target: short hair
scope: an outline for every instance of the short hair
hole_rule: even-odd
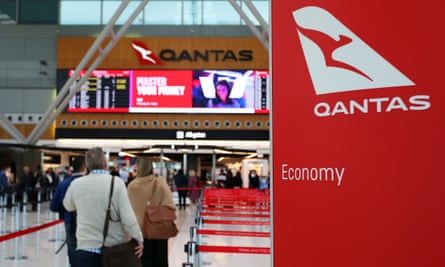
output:
[[[84,157],[76,156],[72,162],[72,164],[73,172],[77,173],[83,171],[83,169],[85,165],[85,159]],[[69,170],[69,167],[68,168]]]
[[[86,152],[85,159],[85,164],[89,171],[97,169],[104,169],[106,165],[106,160],[104,152],[101,147],[93,147],[88,151]]]
[[[196,171],[194,169],[190,169],[189,172],[189,176],[195,176],[196,175]]]
[[[146,157],[142,156],[136,159],[136,171],[137,177],[143,177],[154,174],[153,173],[153,167],[152,165],[153,161],[150,157]]]

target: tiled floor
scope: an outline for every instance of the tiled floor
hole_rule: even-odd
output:
[[[53,226],[6,241],[0,242],[0,267],[30,267],[49,266],[60,267],[68,266],[65,247],[58,254],[54,254],[64,241],[64,227],[62,223]],[[249,253],[203,252],[196,255],[195,267],[200,266],[228,266],[232,267],[243,266],[267,267],[272,266],[270,255],[261,253],[253,254]],[[15,217],[15,209],[4,209],[0,214],[0,236],[30,227],[54,221],[58,219],[56,214],[49,211],[48,202],[44,202],[40,208],[40,212],[32,212],[28,210],[25,214],[21,213]],[[180,231],[177,237],[169,239],[169,261],[170,267],[181,267],[188,259],[183,247],[191,240],[190,233],[190,227],[195,225],[196,206],[191,205],[185,210],[177,210],[177,224]],[[205,246],[252,247],[271,248],[271,237],[255,237],[212,235],[198,235],[199,244]],[[270,225],[203,224],[202,229],[239,231],[270,232]],[[211,219],[230,220],[235,218],[219,217],[213,217]],[[265,219],[253,219],[253,221],[260,221]]]

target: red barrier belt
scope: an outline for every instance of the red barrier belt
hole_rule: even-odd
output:
[[[254,196],[250,197],[239,197],[235,196],[217,197],[218,198],[212,197],[208,197],[204,196],[203,201],[208,202],[222,202],[226,201],[231,202],[255,202],[253,203],[260,202],[264,202],[269,203],[270,201],[269,197],[262,197],[264,196],[258,197]]]
[[[227,205],[227,206],[252,207],[264,208],[270,206],[270,202],[258,201],[233,201],[235,200],[229,201],[211,201],[204,199],[201,202],[203,206],[216,206]]]
[[[205,219],[203,220],[204,224],[219,224],[238,225],[270,225],[270,222],[268,221],[251,221],[233,220],[217,220]]]
[[[271,210],[268,208],[262,208],[250,207],[234,208],[216,207],[202,207],[207,211],[225,211],[236,212],[234,211],[241,212],[249,211],[252,212],[268,212]]]
[[[4,235],[0,236],[0,242],[1,242],[16,238],[17,237],[25,235],[42,230],[43,229],[50,227],[63,222],[63,220],[56,220],[51,222],[35,226],[22,230]]]
[[[183,190],[184,192],[184,190],[188,191],[191,190],[200,191],[204,188],[198,187],[171,187],[169,188],[173,191]]]
[[[270,218],[270,215],[266,214],[257,214],[233,213],[229,213],[211,212],[200,212],[200,215],[203,216],[211,216],[230,217],[238,217],[257,218]]]
[[[205,246],[199,245],[198,247],[198,251],[201,252],[212,252],[233,253],[237,253],[256,254],[270,254],[270,248],[252,247],[237,247],[217,246]]]
[[[268,232],[263,232],[243,231],[237,231],[219,230],[199,229],[198,228],[197,233],[203,235],[215,235],[234,236],[253,237],[270,237],[270,233]]]

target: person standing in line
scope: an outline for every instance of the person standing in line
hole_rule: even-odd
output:
[[[186,175],[184,173],[183,169],[179,169],[177,173],[173,178],[174,180],[175,186],[177,189],[179,200],[179,209],[185,209],[186,207],[186,201],[188,190],[186,189],[188,185],[188,179]]]
[[[76,220],[74,212],[70,212],[64,208],[63,204],[63,200],[65,196],[67,190],[71,183],[76,179],[84,175],[85,175],[85,168],[84,157],[77,157],[72,161],[73,172],[70,177],[66,178],[61,181],[57,187],[53,197],[50,202],[50,210],[54,212],[59,212],[64,221],[66,238],[66,242],[68,251],[68,256],[69,262],[71,267],[75,267],[79,266],[76,260],[76,251],[77,243],[75,234],[76,226]]]
[[[141,257],[143,250],[143,238],[141,230],[138,225],[137,220],[130,203],[125,185],[121,179],[110,175],[106,169],[107,163],[104,151],[101,148],[95,147],[87,151],[85,158],[85,164],[90,174],[78,178],[73,181],[68,188],[63,203],[64,207],[69,211],[76,211],[76,232],[77,246],[76,255],[77,265],[83,267],[102,267],[102,253],[101,248],[103,240],[103,231],[111,184],[112,179],[114,179],[114,186],[111,204],[111,218],[107,235],[105,241],[105,246],[111,246],[123,243],[127,241],[127,235],[131,238],[135,239],[138,243],[135,249],[135,255]]]
[[[9,166],[4,166],[0,171],[0,190],[3,192],[12,192],[12,184],[10,183],[11,169]]]
[[[236,170],[236,172],[233,178],[234,188],[242,188],[242,184],[243,184],[241,176],[241,172],[240,170]]]
[[[216,186],[218,188],[225,188],[226,186],[227,176],[227,172],[225,168],[222,168],[219,173],[215,178]]]
[[[153,174],[152,160],[148,157],[139,157],[136,161],[136,177],[132,182],[128,184],[128,195],[133,209],[136,215],[139,225],[142,229],[146,207],[147,203],[165,206],[175,210],[176,206],[173,200],[172,193],[164,177],[157,176]],[[154,240],[144,236],[144,249],[141,259],[143,267],[168,267],[168,239],[162,239]]]
[[[189,194],[189,198],[192,204],[196,204],[198,199],[199,199],[200,194],[200,190],[196,189],[198,188],[198,178],[194,169],[190,169],[189,171],[188,182]]]
[[[259,189],[259,177],[255,169],[253,169],[249,171],[249,188]]]
[[[46,175],[49,181],[49,185],[50,189],[53,189],[57,187],[58,183],[58,178],[53,168],[52,167],[48,167],[46,173]]]
[[[25,194],[26,192],[26,195],[31,191],[32,187],[32,182],[33,178],[32,176],[32,172],[29,166],[25,165],[23,168],[23,172],[20,177],[19,181],[18,190],[19,199],[21,199],[20,203],[23,203]],[[25,206],[21,206],[23,211],[27,209],[27,207]]]

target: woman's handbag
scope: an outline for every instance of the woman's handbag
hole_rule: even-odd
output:
[[[114,184],[114,175],[112,178],[110,193],[109,196],[109,201],[104,225],[103,234],[102,253],[103,267],[123,267],[121,266],[130,267],[142,267],[141,261],[135,254],[135,249],[137,242],[133,239],[125,243],[112,246],[105,246],[105,239],[107,235],[108,231],[108,225],[111,218],[111,202]]]
[[[177,227],[175,223],[176,217],[175,210],[165,206],[147,204],[144,216],[144,220],[143,224],[142,231],[144,238],[149,239],[167,239],[171,237],[175,237],[178,233]],[[152,192],[152,196],[155,191],[157,186],[157,181],[156,179]]]

